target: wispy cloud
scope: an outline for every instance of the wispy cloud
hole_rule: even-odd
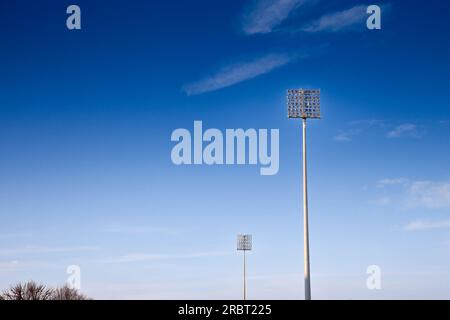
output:
[[[17,270],[19,265],[19,261],[15,260],[11,260],[13,261],[0,261],[0,272],[3,271],[12,271]]]
[[[386,193],[386,187],[391,186],[398,186],[397,190],[390,188],[389,191],[389,199],[398,199],[396,202],[401,205],[405,209],[446,209],[450,208],[450,182],[448,181],[435,182],[431,181],[416,181],[405,178],[391,178],[387,179],[383,179],[378,181],[376,185],[378,189],[384,193]]]
[[[341,130],[334,136],[334,140],[338,142],[350,142],[357,136],[366,133],[372,133],[392,139],[399,138],[419,138],[423,137],[425,133],[425,129],[424,125],[411,123],[393,124],[386,121],[372,119],[374,120],[360,120],[349,122],[346,129]]]
[[[392,202],[392,201],[391,197],[387,196],[384,196],[380,197],[371,202],[372,203],[375,205],[380,206],[387,206],[391,204]]]
[[[417,220],[406,225],[404,228],[407,231],[421,231],[426,230],[437,229],[450,228],[450,220],[439,221],[433,222],[421,220]]]
[[[0,235],[0,239],[4,239],[19,238],[27,238],[32,237],[32,233],[24,232],[19,232],[15,233],[1,233]]]
[[[15,260],[11,260],[9,261],[0,261],[0,273],[5,272],[10,272],[27,270],[31,270],[36,271],[36,269],[45,269],[53,267],[55,267],[55,265],[51,263],[44,261],[25,261]]]
[[[129,254],[116,257],[108,258],[96,261],[102,263],[127,263],[138,262],[151,261],[166,260],[189,259],[198,258],[211,257],[224,256],[230,254],[226,252],[196,252],[198,253],[174,254],[159,254],[137,253]]]
[[[241,26],[244,33],[248,35],[270,33],[274,28],[282,23],[286,19],[287,19],[292,12],[306,2],[311,2],[311,0],[254,0],[247,8],[242,16]]]
[[[341,132],[334,136],[334,140],[340,142],[348,142],[352,141],[352,136],[355,135],[354,133],[350,132]]]
[[[406,185],[409,181],[409,179],[405,178],[386,178],[388,179],[383,179],[378,181],[376,185],[380,188],[387,186],[398,185]]]
[[[380,120],[372,119],[366,120],[359,120],[348,123],[349,128],[340,131],[338,134],[334,136],[334,140],[340,142],[349,142],[353,140],[353,138],[374,127],[380,127],[384,125],[384,121]]]
[[[234,85],[243,81],[248,80],[267,73],[291,62],[299,56],[292,54],[270,54],[263,57],[255,59],[251,61],[237,63],[225,67],[213,75],[194,83],[188,84],[183,87],[183,91],[188,95],[195,95],[217,90]]]
[[[412,183],[408,186],[407,195],[407,207],[414,207],[432,209],[437,209],[450,208],[450,182],[441,182],[421,181],[417,181]]]
[[[419,138],[423,135],[422,134],[419,130],[418,126],[416,124],[408,123],[407,123],[399,125],[392,130],[388,132],[386,136],[389,138],[397,138],[406,137],[415,138]]]
[[[303,26],[299,31],[308,32],[337,32],[353,30],[365,30],[366,26],[366,20],[369,16],[367,12],[368,5],[358,5],[351,8],[344,10],[324,15],[318,19],[310,23]],[[383,14],[383,17],[389,12],[392,7],[390,3],[387,3],[381,6],[381,10]]]
[[[0,255],[4,255],[27,254],[33,254],[56,253],[73,252],[90,251],[94,251],[99,249],[98,247],[90,246],[85,246],[63,247],[57,247],[35,246],[27,246],[19,248],[6,248],[0,249]]]
[[[103,232],[107,233],[120,234],[152,234],[157,233],[172,234],[177,232],[174,229],[165,227],[149,227],[129,226],[110,226],[112,227],[107,227],[103,229]]]
[[[309,24],[303,27],[301,30],[307,32],[317,32],[324,31],[337,32],[342,30],[346,30],[358,24],[363,24],[363,27],[365,27],[364,21],[367,19],[367,5],[359,5],[349,9],[325,15]]]

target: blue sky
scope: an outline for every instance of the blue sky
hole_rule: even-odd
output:
[[[254,249],[248,258],[248,298],[287,299],[303,298],[303,266],[301,210],[301,123],[286,119],[285,93],[288,88],[321,88],[323,120],[311,122],[308,128],[312,289],[313,298],[342,299],[450,298],[450,185],[449,160],[450,108],[447,95],[450,83],[448,2],[440,1],[378,1],[368,4],[360,1],[287,0],[159,2],[129,1],[76,1],[82,12],[82,30],[69,31],[66,27],[68,1],[0,1],[0,288],[31,279],[55,285],[65,282],[67,265],[81,266],[83,292],[95,298],[232,299],[241,297],[241,257],[235,250],[236,233],[253,233]],[[202,119],[204,128],[280,129],[280,170],[275,176],[261,176],[256,166],[175,166],[171,161],[171,132],[178,128],[193,129],[193,121]],[[382,30],[367,30],[365,8],[373,3],[382,7]],[[366,268],[376,264],[382,269],[382,291],[366,289]]]

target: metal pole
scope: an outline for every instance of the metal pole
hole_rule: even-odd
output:
[[[309,251],[309,239],[308,216],[308,205],[307,182],[307,163],[306,140],[306,117],[303,120],[303,195],[304,231],[304,269],[305,291],[305,300],[311,300],[310,272]]]
[[[246,250],[244,250],[244,271],[243,269],[244,273],[243,272],[244,279],[243,279],[244,281],[244,292],[243,296],[245,301],[246,299]]]

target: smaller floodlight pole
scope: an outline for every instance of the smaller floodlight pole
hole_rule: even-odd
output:
[[[321,119],[320,108],[320,90],[312,90],[296,89],[287,91],[287,97],[288,117],[295,119],[302,119],[303,125],[303,197],[304,241],[304,269],[305,291],[305,300],[311,300],[310,268],[309,241],[308,205],[307,179],[306,138],[306,119]]]
[[[244,235],[240,234],[237,238],[237,249],[238,251],[242,251],[244,252],[243,257],[243,299],[246,300],[246,251],[251,251],[252,249],[252,235],[248,235],[248,234]]]

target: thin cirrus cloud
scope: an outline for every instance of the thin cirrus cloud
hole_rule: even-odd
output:
[[[345,130],[341,130],[338,134],[334,136],[334,140],[338,142],[349,142],[353,140],[353,138],[373,128],[381,128],[385,126],[384,121],[375,119],[368,119],[364,120],[358,120],[348,123],[348,128]]]
[[[448,220],[432,222],[420,220],[419,220],[409,223],[403,228],[407,231],[422,231],[426,230],[439,229],[450,228],[450,220]]]
[[[242,16],[241,26],[244,33],[248,35],[259,34],[264,34],[272,32],[275,27],[279,25],[290,16],[290,14],[306,2],[311,2],[311,0],[258,0],[252,2],[247,8]]]
[[[107,264],[124,263],[144,262],[149,261],[172,260],[185,259],[189,259],[202,258],[223,256],[228,255],[228,253],[222,252],[196,252],[198,253],[176,254],[157,254],[139,253],[129,254],[117,257],[108,258],[96,261],[98,262]]]
[[[387,137],[390,138],[400,138],[405,137],[416,138],[420,138],[422,135],[417,125],[410,123],[406,123],[400,125],[396,127],[392,130],[387,133]]]
[[[347,30],[355,25],[363,23],[367,18],[367,5],[357,5],[357,6],[341,11],[325,15],[318,19],[308,24],[301,28],[301,31],[310,32],[318,32],[323,31],[336,32],[344,30]]]
[[[21,238],[28,238],[33,236],[32,233],[24,232],[19,232],[15,233],[8,233],[0,234],[0,239],[4,239]]]
[[[182,89],[188,96],[196,95],[217,90],[231,86],[267,73],[283,66],[293,61],[296,57],[296,55],[288,54],[270,54],[250,61],[237,63],[224,67],[216,73],[199,81],[185,85]]]
[[[36,246],[24,246],[26,247],[14,248],[0,248],[0,256],[5,255],[28,254],[35,254],[58,253],[77,252],[90,251],[95,251],[100,249],[94,246],[84,246],[62,247],[58,247]]]
[[[21,270],[19,271],[28,270],[34,271],[37,269],[45,269],[54,266],[54,264],[43,261],[28,261],[12,260],[10,261],[0,261],[0,273],[3,272],[11,272]]]
[[[299,31],[308,32],[336,32],[352,30],[363,30],[366,26],[365,22],[369,16],[367,10],[369,5],[358,5],[351,8],[336,12],[324,15],[318,19],[302,27]],[[383,16],[390,12],[392,6],[389,2],[380,6]],[[358,26],[361,28],[356,28]]]
[[[413,207],[431,209],[441,209],[450,208],[450,182],[417,181],[411,183],[408,187],[407,194],[408,199],[407,204],[408,207]]]
[[[409,179],[405,178],[388,178],[380,180],[377,182],[377,186],[380,188],[382,188],[386,186],[399,185],[405,185],[409,183]]]
[[[382,190],[387,187],[389,187],[390,196],[396,199],[400,199],[402,206],[406,209],[424,209],[428,210],[445,209],[450,209],[450,181],[416,181],[405,178],[390,178],[377,181],[377,187]],[[398,189],[392,189],[395,185]],[[397,194],[393,194],[393,192],[397,192]]]
[[[371,132],[370,133],[379,135],[383,135],[387,138],[391,139],[402,138],[422,138],[425,133],[424,126],[411,123],[405,123],[397,125],[393,125],[381,120],[360,120],[358,121],[354,121],[349,123],[346,129],[340,131],[334,136],[334,140],[338,142],[351,142],[356,136]]]
[[[176,233],[176,230],[171,228],[163,227],[149,227],[129,226],[111,226],[104,229],[103,228],[103,232],[107,233],[116,234],[171,234]]]

